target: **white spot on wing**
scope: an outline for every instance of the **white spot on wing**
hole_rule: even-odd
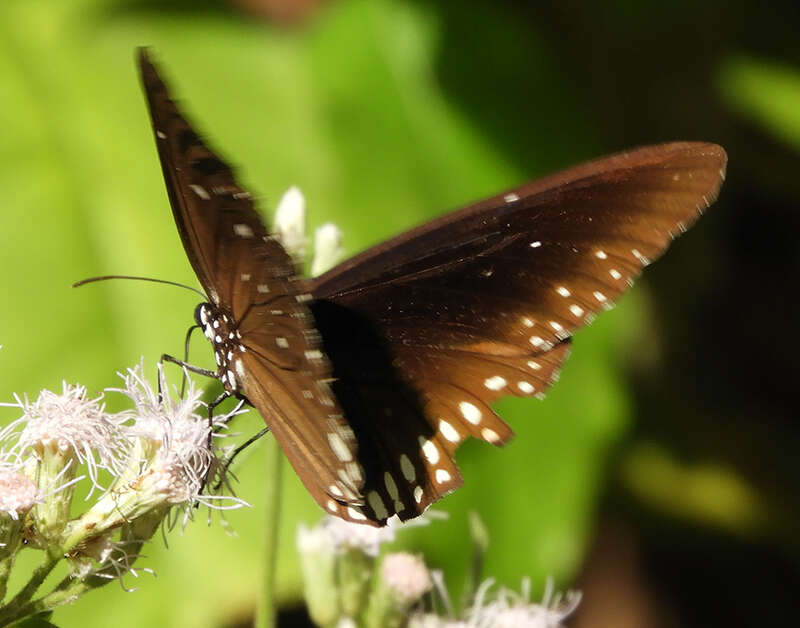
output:
[[[531,248],[537,248],[541,246],[542,245],[541,241],[534,241],[530,243]]]
[[[533,393],[535,389],[533,385],[526,381],[520,381],[517,385],[520,391],[524,393],[529,394]]]
[[[258,284],[257,287],[257,292],[263,294],[269,293],[269,286],[266,284]]]
[[[409,458],[405,453],[400,456],[400,464],[403,475],[408,482],[413,482],[416,477],[415,469]]]
[[[415,500],[417,504],[421,503],[423,495],[423,490],[420,486],[416,486],[413,493]]]
[[[343,497],[343,492],[335,485],[330,485],[328,489],[329,493],[330,493],[338,497]]]
[[[360,521],[364,521],[368,518],[365,515],[354,507],[347,507],[347,514],[354,520]]]
[[[617,280],[621,279],[622,275],[619,271],[613,268],[608,271],[610,275],[613,279]]]
[[[251,274],[247,273],[242,273],[240,276],[241,281],[246,282],[250,280],[251,276]]]
[[[539,370],[542,368],[540,363],[531,360],[527,362],[528,366],[533,370]]]
[[[202,186],[194,184],[190,184],[189,186],[196,195],[200,198],[204,200],[209,200],[210,196],[206,190]]]
[[[479,408],[470,402],[463,401],[459,403],[459,409],[463,417],[472,424],[476,425],[481,422],[482,414]]]
[[[243,363],[241,359],[236,359],[234,363],[235,369],[240,378],[244,379],[245,375],[244,367]]]
[[[368,492],[367,499],[375,514],[378,519],[384,519],[388,516],[388,512],[379,494],[375,490]]]
[[[644,266],[646,266],[650,263],[649,259],[636,249],[632,249],[631,252],[636,259]]]
[[[440,433],[444,436],[444,438],[451,442],[457,442],[460,440],[460,436],[458,432],[451,424],[446,421],[442,419],[440,420],[439,429]]]
[[[443,469],[436,469],[435,476],[437,483],[442,484],[448,482],[452,479],[450,474],[447,470]]]
[[[242,223],[237,223],[233,225],[233,230],[236,235],[243,238],[252,238],[254,234],[253,230],[249,225]]]
[[[598,259],[602,259],[603,260],[607,259],[607,254],[602,250],[596,250],[595,255]]]
[[[506,203],[512,203],[518,201],[520,197],[515,193],[509,193],[503,196],[503,198]]]
[[[284,349],[289,347],[289,343],[287,339],[284,337],[278,337],[277,336],[276,341],[277,346]]]
[[[574,316],[579,317],[583,315],[584,311],[580,306],[576,304],[572,304],[570,307],[570,311]]]
[[[499,376],[492,376],[494,377],[487,378],[484,382],[484,384],[487,389],[496,391],[502,389],[506,385],[506,381],[503,377]]]
[[[390,472],[384,472],[384,483],[388,494],[393,501],[397,501],[399,498],[399,494],[397,486],[393,477]]]
[[[345,444],[342,438],[337,433],[328,433],[328,440],[331,448],[334,453],[341,462],[348,462],[352,460],[352,454],[348,447]]]
[[[570,296],[571,294],[569,290],[565,287],[564,286],[560,286],[556,288],[556,292],[561,296],[566,298]]]
[[[546,345],[546,342],[539,336],[531,336],[530,339],[530,343],[535,347],[540,348]]]
[[[434,443],[422,436],[418,438],[423,453],[430,464],[435,464],[438,462],[440,455],[438,449]]]
[[[493,443],[498,442],[500,439],[499,435],[493,430],[489,428],[483,428],[481,432],[482,438],[488,442]]]
[[[594,291],[593,294],[594,298],[599,302],[602,303],[606,302],[607,298],[606,297],[603,293],[598,291]]]
[[[349,462],[346,466],[347,473],[352,480],[356,483],[360,483],[363,479],[363,473],[361,465],[357,462]]]

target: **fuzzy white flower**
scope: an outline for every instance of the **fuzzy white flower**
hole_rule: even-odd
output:
[[[548,579],[542,601],[538,604],[530,602],[530,581],[524,578],[520,594],[504,588],[490,597],[490,591],[494,584],[494,579],[488,579],[482,583],[476,592],[473,604],[465,613],[463,617],[456,619],[440,617],[432,613],[414,613],[409,619],[408,628],[561,628],[565,619],[575,611],[579,604],[581,597],[579,592],[568,592],[563,598],[559,595],[554,595],[552,580]],[[452,616],[451,605],[440,572],[433,572],[431,575],[442,602]]]
[[[127,395],[134,403],[136,411],[121,414],[132,423],[127,426],[127,433],[135,439],[134,449],[143,457],[135,461],[135,470],[142,473],[137,479],[139,491],[146,485],[162,496],[166,503],[194,505],[195,500],[210,506],[221,499],[231,500],[236,508],[246,504],[234,498],[200,494],[208,478],[221,466],[213,441],[218,435],[214,432],[226,424],[233,413],[217,416],[209,423],[206,406],[201,400],[202,393],[191,380],[184,398],[173,398],[161,371],[159,371],[162,392],[160,396],[142,375],[143,365],[129,370],[124,377],[125,389],[112,389]]]
[[[102,396],[95,399],[88,399],[86,388],[79,385],[71,386],[64,382],[61,395],[44,389],[34,403],[17,398],[17,406],[23,410],[23,416],[9,425],[4,432],[7,437],[15,429],[21,427],[16,447],[22,456],[27,451],[33,451],[40,459],[54,454],[61,458],[61,466],[56,467],[57,473],[74,458],[74,468],[79,464],[84,464],[94,487],[100,487],[98,483],[98,469],[105,469],[114,474],[118,473],[127,454],[127,443],[123,437],[120,424],[103,411]]]
[[[478,588],[474,604],[468,615],[469,626],[477,628],[560,628],[564,620],[576,610],[580,602],[581,596],[579,592],[568,592],[563,599],[554,593],[552,580],[548,580],[541,604],[530,603],[530,583],[528,579],[523,580],[521,593],[517,594],[507,589],[500,589],[494,601],[485,602],[489,590],[495,582],[490,578]]]
[[[80,518],[72,522],[64,536],[64,546],[68,549],[121,526],[137,527],[137,538],[148,538],[175,506],[183,507],[183,524],[191,518],[194,504],[199,503],[218,509],[240,508],[247,503],[230,496],[201,494],[206,482],[220,466],[212,441],[214,428],[225,423],[229,415],[215,418],[213,424],[198,410],[207,408],[200,399],[202,394],[191,381],[185,398],[173,398],[161,373],[161,396],[157,393],[142,375],[143,364],[126,372],[124,389],[108,389],[126,394],[133,402],[136,410],[120,413],[118,420],[126,422],[125,431],[132,443],[127,464],[106,493]]]
[[[423,560],[418,556],[404,552],[391,553],[385,557],[381,566],[381,575],[386,585],[401,603],[408,604],[415,602],[432,587],[432,582],[428,571]]]
[[[392,526],[378,527],[368,526],[349,522],[337,517],[328,516],[316,529],[323,535],[327,537],[327,541],[335,551],[342,552],[351,549],[357,549],[372,557],[377,556],[382,544],[394,541],[396,535],[397,527]]]

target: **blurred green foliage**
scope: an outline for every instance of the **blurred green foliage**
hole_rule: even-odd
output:
[[[796,150],[800,149],[800,70],[794,66],[767,59],[762,59],[745,56],[737,56],[729,59],[721,66],[718,78],[721,92],[732,108],[740,114],[752,120],[778,139]]]
[[[677,103],[682,93],[653,90],[641,118],[653,123],[653,133],[605,139],[607,119],[624,128],[622,111],[589,100],[574,78],[576,60],[557,56],[551,37],[500,6],[476,3],[472,12],[453,10],[455,4],[386,0],[333,0],[308,23],[290,28],[254,21],[222,4],[128,0],[4,0],[0,7],[0,186],[3,191],[3,244],[0,255],[6,297],[0,312],[0,397],[60,388],[62,378],[98,390],[120,383],[114,374],[144,357],[151,371],[162,352],[179,355],[197,296],[173,288],[115,281],[72,290],[70,283],[88,276],[122,272],[196,284],[173,223],[132,58],[136,46],[152,45],[175,95],[212,144],[238,167],[242,183],[260,197],[267,217],[285,188],[297,184],[308,198],[310,228],[331,220],[341,227],[350,254],[437,214],[571,163],[633,144],[672,139],[718,139],[701,134],[705,118],[696,108],[673,106],[663,115],[665,92]],[[399,543],[423,552],[430,566],[443,569],[456,597],[471,560],[468,512],[478,510],[490,534],[486,573],[513,587],[527,574],[541,587],[548,574],[567,584],[580,567],[606,481],[610,457],[629,432],[633,400],[620,372],[632,340],[649,339],[647,298],[635,294],[578,336],[560,382],[544,402],[510,399],[497,406],[518,436],[503,452],[471,441],[458,454],[466,485],[435,508],[448,512],[450,520],[403,532]],[[131,595],[114,584],[53,615],[59,626],[96,626],[115,626],[225,626],[250,617],[260,570],[263,459],[257,446],[238,462],[239,495],[254,506],[206,524],[201,510],[183,534],[169,534],[169,549],[156,539],[141,562],[159,573],[124,582],[140,589]],[[742,58],[721,69],[719,84],[730,102],[794,145],[798,144],[799,76],[791,68],[768,69]],[[286,472],[278,592],[284,603],[298,599],[301,590],[293,539],[298,521],[315,522],[321,515],[292,472]],[[640,450],[626,469],[662,469],[660,487],[684,480],[659,451]],[[738,504],[739,491],[721,473],[704,484],[716,496],[720,485]],[[628,37],[644,15],[632,10],[626,19],[608,23]],[[245,436],[259,429],[260,418],[252,412],[238,424]],[[201,339],[193,346],[193,362],[208,364],[209,349]],[[618,76],[598,59],[588,59],[596,78]],[[691,68],[709,84],[713,59]],[[643,488],[661,504],[676,496]],[[611,99],[629,99],[621,79]],[[729,507],[722,519],[752,516]],[[660,350],[654,340],[643,352]]]

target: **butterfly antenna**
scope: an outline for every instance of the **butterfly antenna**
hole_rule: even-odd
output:
[[[97,276],[81,280],[72,284],[72,288],[76,288],[91,283],[113,279],[121,279],[145,281],[175,286],[190,290],[200,295],[203,299],[207,299],[206,295],[200,291],[190,286],[176,282],[161,279],[137,276],[117,275],[107,275],[103,276]]]

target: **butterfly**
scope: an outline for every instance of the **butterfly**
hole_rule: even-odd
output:
[[[395,516],[408,521],[463,483],[454,459],[456,448],[470,436],[498,446],[512,438],[512,429],[491,409],[491,403],[506,395],[541,397],[552,383],[569,352],[571,335],[620,298],[646,265],[661,255],[676,236],[687,230],[716,198],[724,178],[727,159],[724,149],[709,143],[678,142],[642,148],[593,161],[518,187],[417,227],[357,255],[312,280],[300,276],[296,262],[263,223],[248,192],[240,187],[230,166],[214,153],[178,109],[144,48],[138,60],[171,207],[185,251],[209,301],[199,305],[194,315],[213,348],[225,394],[246,400],[258,410],[310,494],[326,512],[350,521],[380,526]]]

